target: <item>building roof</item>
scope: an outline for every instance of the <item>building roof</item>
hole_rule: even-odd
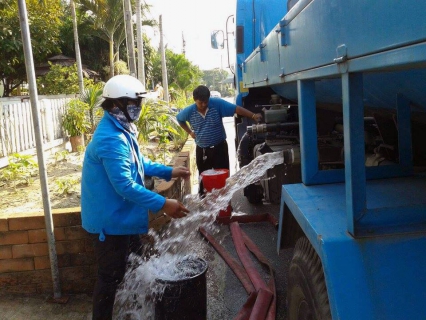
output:
[[[60,54],[52,57],[48,58],[48,62],[42,63],[37,66],[35,66],[35,71],[36,77],[45,75],[50,71],[50,67],[49,62],[53,63],[54,64],[59,64],[63,66],[71,66],[77,62],[74,58],[65,56],[65,55]],[[83,76],[87,78],[95,78],[99,77],[99,74],[95,71],[87,68],[87,66],[83,65],[82,64],[83,72]]]

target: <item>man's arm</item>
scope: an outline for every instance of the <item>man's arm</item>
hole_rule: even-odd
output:
[[[257,122],[258,122],[262,119],[262,115],[258,113],[254,113],[250,111],[247,109],[243,108],[239,106],[236,106],[236,111],[235,111],[238,115],[246,117],[256,121]]]
[[[186,122],[182,122],[178,121],[179,124],[184,130],[185,131],[194,139],[196,138],[195,134],[190,128],[187,124]]]

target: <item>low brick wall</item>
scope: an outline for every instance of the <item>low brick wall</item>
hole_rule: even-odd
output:
[[[0,293],[20,293],[24,294],[47,293],[53,293],[53,286],[45,225],[43,212],[23,213],[0,216]],[[52,210],[53,223],[61,288],[63,293],[90,293],[93,289],[96,271],[96,267],[90,235],[81,227],[81,220],[80,207],[73,208]],[[191,193],[192,180],[173,179],[169,182],[161,181],[155,188],[157,192],[167,197],[182,200],[184,196]],[[170,166],[188,166],[191,171],[191,177],[195,173],[194,144],[188,141],[181,152],[175,156]],[[150,228],[159,229],[170,220],[162,214],[156,215],[150,214]]]

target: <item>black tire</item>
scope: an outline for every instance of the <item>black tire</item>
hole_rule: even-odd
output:
[[[262,197],[254,196],[248,196],[247,198],[250,204],[259,205],[263,204],[262,199],[263,199]]]
[[[331,319],[331,313],[322,264],[318,255],[306,237],[302,237],[297,241],[289,270],[288,288],[287,292],[288,320],[326,320]]]
[[[263,189],[261,185],[259,184],[251,184],[244,188],[244,194],[251,205],[252,204],[259,205],[263,204]]]

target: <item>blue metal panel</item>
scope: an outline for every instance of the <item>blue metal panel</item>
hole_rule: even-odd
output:
[[[280,48],[284,71],[288,74],[329,64],[335,63],[334,59],[339,58],[335,50],[344,43],[347,49],[347,60],[416,43],[426,41],[426,22],[423,15],[426,10],[426,1],[416,1],[408,4],[404,1],[393,1],[391,6],[388,0],[363,1],[357,0],[313,0],[288,24],[289,32],[289,45]]]
[[[285,31],[290,34],[287,46],[280,46],[281,28],[279,23],[262,42],[264,58],[262,63],[259,48],[245,62],[244,84],[248,87],[255,87],[271,85],[277,93],[292,100],[297,100],[297,93],[294,86],[287,87],[287,83],[297,80],[335,75],[340,73],[382,69],[386,70],[389,66],[398,67],[410,65],[417,68],[426,66],[426,21],[423,17],[426,7],[426,1],[416,1],[408,5],[402,1],[394,1],[391,6],[387,0],[377,0],[373,2],[365,0],[335,0],[331,1],[316,0],[312,1],[298,1],[306,7],[296,16],[292,9],[282,21],[282,25],[288,24]],[[426,70],[395,72],[391,77],[387,74],[364,75],[365,104],[382,108],[394,104],[395,94],[402,93],[410,100],[425,106],[426,100],[424,94],[419,94],[423,90],[422,85],[426,80]],[[317,102],[341,103],[341,95],[332,89],[336,84],[336,80],[322,79],[317,86]]]
[[[355,235],[355,224],[365,212],[366,206],[366,194],[365,185],[366,181],[365,174],[365,158],[364,135],[364,123],[363,90],[362,74],[342,74],[343,111],[344,135],[345,170],[346,192],[346,209],[348,230],[351,234]]]
[[[237,84],[242,80],[242,67],[243,61],[247,59],[249,54],[258,47],[277,23],[280,20],[284,17],[287,12],[287,2],[280,0],[271,0],[267,1],[259,0],[237,0],[236,19],[236,27],[244,27],[244,53],[237,54]],[[265,78],[265,73],[261,76]]]
[[[317,136],[316,112],[315,91],[314,81],[305,80],[298,82],[299,118],[300,145],[301,153],[301,166],[302,180],[305,184],[308,183],[310,178],[318,172],[318,159]]]
[[[355,239],[347,233],[345,206],[345,184],[337,184],[306,186],[301,184],[283,185],[280,218],[282,222],[284,204],[287,205],[319,255],[323,264],[328,293],[333,319],[375,320],[380,319],[392,320],[409,319],[426,319],[426,305],[424,301],[426,294],[426,271],[426,232],[380,237],[375,237],[371,233],[369,237]],[[386,207],[404,207],[410,199],[416,199],[416,204],[425,207],[426,177],[379,180],[367,182],[369,208]],[[403,220],[408,211],[400,210],[398,214]],[[407,198],[406,193],[411,193],[411,197]],[[423,209],[423,216],[426,216],[426,210]],[[401,197],[397,196],[401,190]],[[406,222],[410,221],[408,216]]]
[[[409,102],[404,96],[398,94],[397,99],[397,122],[398,138],[399,158],[399,162],[402,167],[407,167],[407,172],[411,173],[413,165],[412,160],[412,148],[411,125],[411,110]]]
[[[396,94],[402,94],[407,99],[417,106],[417,111],[426,111],[426,97],[425,92],[422,86],[426,81],[426,69],[414,69],[389,72],[367,73],[364,74],[364,104],[367,106],[381,108],[394,108],[396,104]],[[342,101],[341,85],[340,78],[326,79],[328,78],[315,81],[315,91],[318,102],[340,104]],[[297,91],[295,82],[281,84],[275,84],[271,86],[275,92],[291,100],[297,101]],[[337,67],[333,69],[324,67],[308,72],[295,74],[291,79],[314,79],[320,76],[329,76],[331,72],[337,71]],[[368,67],[369,63],[357,64],[352,61],[348,63],[350,71],[358,72],[362,70],[361,66]],[[424,59],[426,59],[426,44],[422,47]],[[384,54],[379,55],[385,60]],[[414,51],[420,46],[415,46]],[[356,69],[350,67],[356,65]],[[268,80],[271,82],[272,78]],[[369,59],[365,58],[364,61]]]
[[[312,169],[310,174],[315,173],[311,175],[306,174],[303,181],[307,185],[332,183],[345,182],[345,174],[344,169],[333,169],[331,170],[319,170],[315,172]],[[389,178],[405,176],[410,172],[410,167],[404,167],[401,165],[382,165],[384,166],[367,167],[365,168],[366,172],[366,180],[385,178]]]

